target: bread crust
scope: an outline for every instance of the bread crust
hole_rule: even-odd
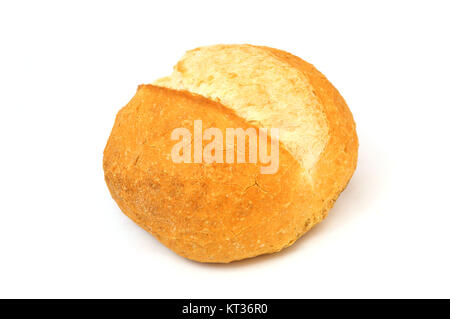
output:
[[[327,79],[311,65],[286,52],[266,47],[259,47],[303,73],[307,78],[327,120],[329,139],[314,168],[305,169],[300,161],[291,154],[281,140],[279,156],[279,171],[275,174],[264,175],[260,173],[261,163],[226,164],[214,163],[174,163],[170,156],[174,142],[170,137],[172,130],[181,127],[192,130],[194,120],[202,120],[204,128],[213,127],[221,129],[258,127],[236,114],[232,109],[217,102],[189,92],[149,85],[141,85],[130,102],[119,112],[104,152],[104,165],[105,179],[112,196],[124,213],[168,247],[180,255],[193,260],[204,262],[224,263],[279,251],[288,246],[324,218],[340,193],[346,186],[356,167],[358,143],[353,117],[344,100]]]
[[[170,140],[170,132],[177,127],[192,128],[193,121],[201,119],[205,127],[216,127],[223,130],[229,127],[248,129],[251,125],[220,104],[192,94],[149,85],[142,85],[128,105],[119,112],[104,154],[105,179],[112,195],[124,213],[170,248],[184,257],[203,262],[228,262],[280,250],[311,227],[314,219],[315,206],[313,192],[305,177],[300,179],[302,169],[299,163],[280,145],[280,167],[276,174],[262,175],[259,170],[261,163],[217,164],[172,163],[170,153],[174,142]]]

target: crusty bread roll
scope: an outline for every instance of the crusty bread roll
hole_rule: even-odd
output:
[[[180,255],[196,261],[224,263],[279,251],[295,242],[298,238],[323,219],[349,181],[356,167],[358,142],[352,115],[343,98],[325,77],[310,64],[286,52],[270,48],[247,45],[216,45],[188,51],[175,67],[172,75],[158,80],[152,85],[141,85],[132,99],[118,114],[104,153],[105,178],[111,194],[123,212],[168,247]],[[274,174],[262,174],[263,162],[229,163],[175,163],[171,157],[174,141],[170,133],[181,127],[193,132],[195,120],[202,120],[203,129],[211,127],[218,128],[224,132],[228,128],[254,128],[259,137],[259,128],[279,128],[279,168]],[[269,145],[276,137],[268,136]]]

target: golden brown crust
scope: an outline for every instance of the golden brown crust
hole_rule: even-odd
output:
[[[310,228],[315,218],[316,205],[311,187],[305,178],[299,178],[303,169],[281,145],[280,154],[280,168],[276,174],[260,175],[259,164],[174,164],[169,155],[174,142],[170,138],[170,132],[176,127],[185,127],[192,130],[193,120],[202,119],[204,127],[231,128],[247,128],[252,126],[223,106],[199,96],[150,85],[142,85],[128,105],[119,112],[104,154],[104,164],[105,178],[112,195],[124,213],[170,248],[184,257],[203,262],[228,262],[280,250]]]

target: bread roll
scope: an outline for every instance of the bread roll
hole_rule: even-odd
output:
[[[356,169],[358,142],[353,117],[343,98],[325,77],[310,64],[286,52],[270,48],[247,45],[216,45],[188,51],[175,67],[172,75],[158,80],[152,85],[141,85],[130,102],[119,112],[104,152],[104,169],[106,182],[113,197],[123,212],[138,224],[179,255],[201,262],[225,263],[279,251],[295,242],[299,237],[324,218]],[[180,127],[194,133],[188,143],[205,147],[208,141],[195,135],[195,121],[201,121],[203,133],[208,128],[217,128],[225,134],[227,128],[253,129],[260,143],[263,137],[260,128],[279,129],[279,137],[267,136],[270,152],[275,150],[273,142],[279,143],[278,164],[277,171],[269,174],[262,169],[266,164],[259,159],[251,163],[249,147],[245,150],[246,163],[196,162],[190,154],[188,162],[174,162],[172,154],[175,143],[172,132]],[[237,158],[239,150],[236,145],[231,147]],[[231,145],[225,144],[223,157]]]

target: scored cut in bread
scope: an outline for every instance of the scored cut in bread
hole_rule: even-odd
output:
[[[247,45],[216,45],[188,51],[175,67],[172,75],[155,81],[153,85],[142,85],[128,105],[119,112],[104,154],[105,178],[112,195],[124,213],[170,248],[184,257],[203,262],[228,262],[278,251],[292,244],[299,237],[324,218],[336,199],[347,184],[356,168],[358,143],[353,117],[343,98],[325,77],[310,64],[286,52],[270,48]],[[274,174],[261,174],[262,163],[174,163],[170,156],[174,142],[170,138],[170,132],[182,126],[193,132],[194,120],[202,120],[203,128],[216,127],[225,132],[226,128],[279,128],[279,170]]]

